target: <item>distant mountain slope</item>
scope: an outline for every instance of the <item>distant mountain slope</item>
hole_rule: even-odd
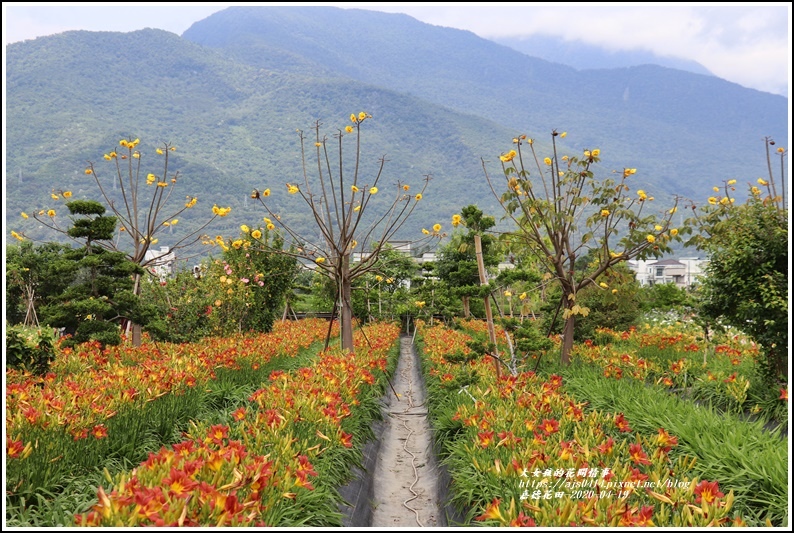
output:
[[[553,129],[568,130],[573,146],[602,148],[606,164],[640,166],[646,179],[655,181],[669,193],[700,198],[727,177],[754,178],[765,168],[762,139],[767,134],[787,145],[788,101],[783,97],[749,89],[717,78],[656,66],[582,71],[531,57],[468,32],[425,24],[405,15],[326,7],[233,7],[196,23],[183,34],[186,39],[222,50],[255,66],[269,62],[271,57],[251,52],[258,49],[282,50],[273,57],[299,57],[318,66],[320,72],[331,70],[339,75],[413,95],[450,108],[495,120],[514,130],[541,137]],[[285,67],[300,70],[300,61],[293,61]]]
[[[140,137],[145,172],[161,172],[154,151],[156,143],[169,140],[178,146],[172,168],[183,173],[176,205],[189,193],[200,196],[196,212],[185,214],[186,225],[205,217],[214,203],[233,206],[232,214],[213,227],[212,233],[236,232],[240,223],[255,224],[265,214],[247,198],[253,188],[271,188],[287,219],[296,220],[298,203],[285,193],[284,183],[302,181],[296,128],[309,129],[318,118],[329,138],[349,123],[349,113],[367,110],[375,117],[363,127],[364,173],[373,173],[380,157],[388,157],[380,201],[385,203],[398,179],[417,188],[428,173],[433,175],[425,207],[406,231],[419,235],[422,227],[446,221],[465,204],[479,200],[486,208],[496,204],[482,176],[480,154],[498,154],[513,132],[495,122],[455,112],[419,99],[351,80],[248,66],[162,30],[146,30],[130,33],[71,32],[12,45],[8,47],[7,112],[8,178],[5,182],[8,224],[19,228],[19,211],[47,208],[51,189],[72,190],[76,197],[96,196],[94,181],[83,173],[87,160],[99,161],[99,169],[107,168],[101,156],[115,147],[121,137]],[[355,145],[346,142],[348,158]],[[305,218],[297,224],[305,229],[309,221]]]
[[[650,51],[636,49],[632,50],[610,50],[578,40],[570,41],[556,36],[535,34],[522,37],[508,37],[490,38],[495,42],[509,47],[530,56],[573,67],[578,70],[624,68],[649,64],[705,75],[713,75],[708,69],[696,61],[673,57],[660,56]]]

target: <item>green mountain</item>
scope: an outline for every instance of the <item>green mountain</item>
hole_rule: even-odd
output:
[[[285,183],[302,181],[297,127],[308,132],[318,118],[329,137],[349,123],[350,112],[368,111],[375,118],[363,125],[364,176],[374,176],[381,156],[388,160],[380,189],[385,193],[399,181],[420,187],[425,174],[432,176],[422,209],[403,232],[409,238],[437,221],[447,226],[451,215],[470,202],[499,215],[482,170],[481,157],[494,162],[516,134],[525,133],[537,139],[542,151],[552,129],[570,132],[562,145],[568,154],[599,146],[603,156],[603,174],[628,166],[638,168],[637,187],[652,191],[659,199],[677,194],[703,200],[722,179],[753,180],[764,173],[763,136],[772,135],[780,145],[787,146],[787,100],[711,77],[651,66],[581,72],[528,56],[463,31],[426,25],[404,15],[320,7],[244,7],[227,9],[193,25],[182,37],[157,29],[128,33],[70,32],[7,46],[6,140],[7,154],[4,187],[8,227],[47,240],[52,234],[19,219],[19,212],[58,207],[48,198],[51,190],[71,190],[76,197],[97,197],[93,179],[83,173],[87,160],[98,162],[101,177],[112,178],[102,158],[123,137],[140,137],[145,173],[162,170],[153,150],[162,140],[177,145],[171,167],[183,176],[174,192],[177,206],[187,194],[199,196],[199,204],[179,222],[193,228],[208,215],[213,204],[233,207],[232,214],[212,225],[209,234],[233,235],[240,224],[254,225],[266,214],[248,198],[252,188],[272,188],[274,206],[305,233],[312,224],[301,212],[295,197],[286,195]],[[346,160],[353,151],[352,136],[345,138]],[[159,245],[170,245],[165,234]]]

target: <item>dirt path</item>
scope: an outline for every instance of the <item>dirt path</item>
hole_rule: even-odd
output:
[[[391,394],[384,414],[385,424],[380,453],[375,469],[374,507],[371,527],[428,527],[443,526],[437,498],[438,490],[438,477],[435,458],[432,452],[432,442],[418,360],[409,337],[402,337],[401,342],[401,354],[392,384],[400,396],[399,400]]]

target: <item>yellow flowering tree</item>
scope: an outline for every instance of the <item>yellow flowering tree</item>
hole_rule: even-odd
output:
[[[153,155],[160,158],[162,165],[160,174],[147,173],[143,166],[145,155],[138,147],[141,140],[121,139],[118,147],[103,155],[104,164],[111,167],[105,178],[105,169],[93,161],[89,161],[84,174],[93,179],[106,206],[118,223],[117,239],[100,242],[107,250],[124,252],[131,261],[152,273],[151,267],[157,263],[159,255],[147,253],[167,231],[169,254],[187,248],[200,240],[203,232],[215,218],[226,216],[231,209],[215,206],[207,220],[181,234],[175,234],[173,230],[182,214],[196,205],[197,197],[189,195],[177,201],[174,195],[181,176],[169,167],[171,154],[176,151],[176,147],[167,142],[155,149]],[[44,226],[68,236],[69,220],[61,221],[56,209],[51,209],[35,212],[31,217]],[[133,324],[127,324],[135,345],[140,344],[140,326]],[[69,199],[72,195],[72,191],[51,191],[52,200]],[[141,295],[141,274],[136,274],[134,282],[134,294]],[[21,240],[26,237],[23,232],[14,237]],[[23,220],[29,218],[28,213],[22,213]]]
[[[268,231],[280,227],[291,242],[287,249],[272,251],[291,254],[313,264],[316,271],[333,280],[338,296],[340,315],[342,348],[353,351],[353,311],[351,294],[354,281],[370,272],[379,273],[379,259],[387,244],[405,223],[422,199],[430,177],[426,177],[420,192],[412,193],[408,184],[400,182],[384,184],[384,169],[386,160],[382,157],[373,175],[363,177],[361,154],[361,125],[372,118],[370,114],[362,112],[350,115],[350,123],[333,134],[330,139],[321,133],[321,122],[316,122],[313,128],[314,139],[310,139],[299,129],[303,175],[302,183],[286,183],[288,194],[298,196],[314,221],[317,233],[311,236],[298,234],[283,218],[270,198],[270,189],[252,191],[251,197],[260,201],[267,213],[266,222]],[[381,203],[374,209],[373,197],[383,194],[393,195],[388,204]],[[348,160],[343,159],[343,148],[353,142],[354,156]],[[434,227],[432,233],[428,230],[423,239],[437,238],[443,235],[440,227]],[[265,242],[259,238],[260,245],[266,246]],[[353,261],[353,253],[359,256]]]
[[[513,139],[513,149],[500,155],[501,180],[491,174],[483,159],[483,169],[493,192],[506,214],[517,226],[514,236],[529,246],[547,280],[557,282],[563,292],[559,307],[564,322],[561,362],[569,364],[577,316],[587,316],[589,309],[577,301],[578,292],[591,285],[607,291],[599,285],[599,278],[619,263],[638,257],[658,256],[670,251],[669,243],[679,239],[679,228],[672,228],[671,220],[678,203],[658,213],[648,213],[653,198],[643,190],[631,191],[630,182],[637,169],[627,167],[616,173],[618,177],[596,178],[594,170],[600,159],[600,149],[584,150],[580,157],[559,154],[558,139],[561,135],[554,130],[551,134],[551,153],[543,157],[536,152],[534,140],[524,135]],[[591,254],[598,259],[580,270],[575,267],[576,258]]]
[[[758,178],[755,183],[749,183],[750,195],[744,203],[734,202],[736,179],[728,180],[717,190],[723,193],[702,207],[691,205],[693,216],[689,221],[697,230],[687,243],[707,252],[709,257],[706,274],[702,279],[698,311],[705,323],[730,325],[748,334],[760,345],[762,356],[760,363],[761,376],[771,385],[784,385],[788,380],[789,313],[788,297],[789,267],[788,210],[785,206],[785,196],[778,193],[771,163],[768,163],[768,179]],[[786,149],[779,147],[774,150],[779,158],[781,192],[786,181]],[[769,151],[774,142],[766,137],[767,161],[770,161]]]

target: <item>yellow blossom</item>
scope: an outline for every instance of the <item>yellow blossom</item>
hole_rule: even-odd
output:
[[[367,114],[363,111],[359,113],[358,117],[359,121],[362,121],[366,119],[367,118]]]
[[[349,125],[345,127],[345,131],[348,133],[352,133],[353,131],[353,127]]]
[[[51,209],[47,211],[47,216],[52,217],[56,216],[56,214],[55,210]]]
[[[266,197],[270,196],[271,192],[269,188],[267,189],[266,189],[262,192],[262,196]]]
[[[219,278],[220,283],[222,284],[226,283],[227,277],[226,275],[221,275]]]
[[[732,179],[727,182],[728,185],[732,185],[736,184],[737,180],[736,179]]]
[[[708,203],[712,205],[716,205],[717,204],[717,200],[714,196],[708,198]]]
[[[608,284],[604,282],[600,282],[599,285],[599,286],[605,289],[608,288]]]
[[[433,227],[434,232],[438,233],[439,232],[440,232],[442,228],[441,224],[436,223]]]
[[[371,195],[377,194],[378,190],[378,188],[376,187],[371,187],[369,191]]]
[[[513,138],[512,141],[513,144],[517,144],[519,141],[519,139],[517,138]]]
[[[315,142],[315,146],[317,147],[321,147],[319,146],[323,145],[319,142]]]
[[[561,138],[565,138],[567,135],[567,130],[566,132],[562,132],[560,136]]]
[[[255,239],[260,239],[262,235],[261,231],[257,230],[253,230],[251,233],[251,237]]]
[[[11,233],[12,237],[16,238],[17,240],[22,241],[24,240],[24,237],[15,231],[12,230]]]
[[[29,217],[25,212],[21,212],[21,217],[24,219],[28,219]]]
[[[761,178],[758,178],[757,183],[763,186],[769,185],[767,184],[769,183],[765,180]]]
[[[669,210],[669,214],[675,214],[673,213],[677,212],[677,207],[674,207]]]
[[[678,229],[674,228],[670,230],[670,235],[673,236],[677,236],[678,234]]]
[[[52,192],[51,197],[54,200],[58,200],[59,198],[59,196],[53,193]]]
[[[162,149],[157,147],[156,152],[159,155],[163,155],[164,153]]]
[[[608,217],[610,213],[610,211],[606,209],[602,209],[604,210],[601,210],[601,216],[604,217]]]
[[[591,152],[589,150],[585,150],[583,154],[585,158],[590,158],[591,156]]]
[[[355,212],[356,212],[360,211],[361,207],[361,205],[356,205],[353,210]]]
[[[649,234],[646,237],[647,242],[652,243],[656,242],[654,241],[656,240],[654,236]]]
[[[758,187],[753,186],[751,189],[752,194],[757,195],[759,195],[761,191],[760,190]]]
[[[299,190],[298,186],[289,184],[287,184],[289,194],[295,194],[299,192]]]
[[[612,292],[612,294],[616,294],[618,293],[618,289],[613,289]]]
[[[423,228],[422,231],[423,234],[428,235],[430,234],[430,231],[425,228]]]
[[[415,200],[418,201],[422,199],[423,197],[421,193],[419,193],[415,195]]]
[[[782,147],[778,147],[777,150],[778,153],[782,153],[786,150]]]
[[[452,223],[453,227],[458,227],[456,226],[460,225],[462,220],[460,215],[458,214],[456,214],[452,216]]]
[[[729,203],[729,199],[726,197],[722,197],[720,201],[720,204],[725,205]]]
[[[275,229],[275,225],[272,223],[268,223],[266,227],[269,231],[271,231]]]
[[[316,258],[315,261],[318,264],[322,264],[324,263],[326,259],[325,258],[321,256]]]
[[[416,301],[415,304],[417,307],[421,309],[422,308],[426,305],[426,302],[424,301]]]
[[[109,161],[110,160],[113,158],[108,154],[104,154],[103,157],[104,159]]]
[[[136,151],[132,156],[133,158],[138,159],[140,158],[140,152]]]
[[[166,221],[162,223],[163,226],[168,227],[170,226],[170,222],[168,221]]]
[[[408,191],[410,188],[410,186],[406,184],[402,186],[402,187],[404,191]]]
[[[93,170],[90,168],[85,169],[85,175],[89,175],[93,174]]]
[[[719,192],[720,188],[719,190],[719,187],[714,186],[713,189],[714,192]]]
[[[504,291],[504,296],[509,298],[512,297],[512,292],[510,291]]]
[[[663,227],[659,225],[655,225],[655,228],[653,228],[657,231],[662,231]]]
[[[647,195],[644,190],[638,190],[637,193],[641,201],[647,199]]]
[[[359,188],[356,185],[352,185],[351,188],[352,192],[355,193],[359,192]]]
[[[158,188],[159,187],[164,188],[168,186],[168,183],[166,182],[159,182],[156,184]]]
[[[173,146],[168,149],[171,151],[176,151],[176,147],[174,146]]]
[[[593,150],[592,151],[592,156],[595,157],[599,157],[600,155],[600,149],[595,149]]]
[[[355,123],[357,122],[357,118],[355,114],[351,114],[350,117],[351,122]]]
[[[175,219],[171,220],[171,225],[174,226],[172,225],[177,225],[178,223],[178,219]]]
[[[552,160],[548,157],[545,157],[544,159],[544,163],[547,165],[551,165],[552,164]]]
[[[232,246],[236,249],[239,249],[242,245],[242,240],[238,239],[232,242]]]
[[[218,307],[222,305],[222,301],[218,299],[214,303],[215,306]]]
[[[119,145],[126,148],[127,147],[129,147],[129,144],[127,140],[125,139],[123,139],[119,141]]]
[[[185,205],[186,208],[191,208],[195,205],[197,201],[197,197],[191,197],[193,198],[188,197],[186,198],[190,198],[188,202]]]
[[[240,226],[240,230],[244,233],[248,233],[250,232],[250,228],[246,225],[244,224]]]
[[[149,172],[146,179],[147,185],[151,185],[156,179],[156,177],[154,174],[150,173]]]
[[[72,192],[71,191],[67,191],[63,192],[63,198],[68,198],[72,197]]]
[[[527,298],[527,294],[526,292],[522,292],[519,296],[519,299],[522,300],[526,299]]]
[[[387,278],[386,281],[387,284],[392,284],[394,280],[392,279],[394,278]]]
[[[376,282],[381,282],[383,279],[383,277],[379,275],[376,275],[375,280],[376,278]]]

